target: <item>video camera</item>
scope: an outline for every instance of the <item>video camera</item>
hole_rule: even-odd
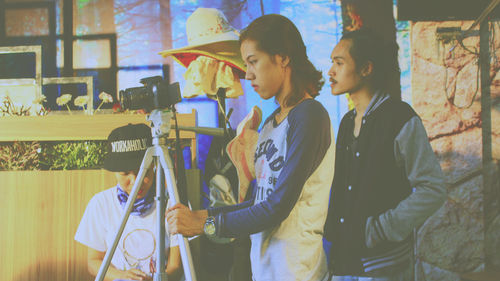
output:
[[[181,101],[181,97],[179,83],[177,82],[169,84],[160,76],[154,76],[140,79],[140,83],[144,85],[143,87],[136,87],[128,88],[119,92],[119,99],[121,107],[125,109],[135,110],[142,109],[150,113],[154,109],[164,109]]]

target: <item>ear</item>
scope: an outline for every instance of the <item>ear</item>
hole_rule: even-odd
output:
[[[288,56],[284,55],[278,55],[280,54],[276,55],[277,61],[280,66],[284,68],[288,66],[290,62],[290,60]]]
[[[362,77],[366,77],[372,74],[373,70],[373,62],[369,61],[362,67],[361,71],[361,75]]]

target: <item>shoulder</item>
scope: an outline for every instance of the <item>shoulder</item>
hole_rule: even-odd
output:
[[[407,103],[403,101],[392,98],[388,98],[380,107],[380,112],[385,112],[386,115],[390,115],[392,118],[397,117],[399,118],[397,119],[403,119],[408,120],[415,116],[419,116],[418,115],[412,107]]]
[[[288,115],[289,123],[298,123],[302,124],[306,126],[310,124],[318,125],[325,124],[330,124],[329,114],[321,103],[313,99],[308,99],[303,101],[293,108]]]
[[[317,116],[324,115],[328,115],[328,113],[324,107],[321,103],[314,99],[306,99],[297,105],[291,110],[290,114],[295,115],[301,115],[299,114]]]
[[[418,115],[411,106],[407,103],[403,101],[396,99],[392,98],[388,98],[379,106],[368,116],[368,120],[379,120],[374,122],[380,125],[380,126],[393,128],[394,130],[398,131],[410,120],[415,117],[419,118]]]
[[[108,188],[95,194],[94,197],[99,199],[103,200],[107,199],[112,198],[116,195],[117,186],[112,186],[114,187]]]
[[[372,127],[374,131],[378,132],[378,137],[390,139],[397,142],[398,136],[410,134],[414,130],[414,126],[409,126],[417,122],[421,122],[420,117],[408,103],[394,98],[388,98],[373,111],[374,112],[367,117],[367,124],[371,124],[370,127]]]
[[[101,208],[109,206],[113,201],[115,197],[116,199],[116,186],[115,186],[102,191],[97,193],[93,196],[89,202],[88,207],[92,206],[94,208]]]

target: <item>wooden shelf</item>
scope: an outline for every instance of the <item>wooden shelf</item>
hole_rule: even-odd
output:
[[[136,114],[107,114],[85,115],[81,114],[67,115],[58,115],[36,116],[28,116],[0,117],[0,141],[61,141],[84,140],[106,140],[112,129],[131,123],[143,123],[150,125],[146,119],[146,115]],[[177,114],[178,122],[179,126],[196,126],[196,113],[193,109],[192,113],[186,114]],[[180,138],[195,139],[195,133],[187,131],[180,131]],[[169,138],[175,137],[175,131],[171,129]]]

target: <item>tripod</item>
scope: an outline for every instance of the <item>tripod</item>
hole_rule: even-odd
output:
[[[166,202],[165,189],[163,184],[165,179],[170,202],[174,205],[179,202],[179,196],[175,180],[172,162],[166,145],[168,134],[170,130],[170,121],[173,113],[169,110],[159,110],[155,109],[148,115],[147,120],[152,122],[152,127],[153,145],[147,149],[142,162],[135,182],[127,201],[121,223],[118,229],[111,247],[107,251],[95,280],[103,280],[122,234],[141,185],[148,170],[155,160],[156,168],[156,201],[158,229],[156,235],[157,239],[156,250],[157,255],[156,264],[156,271],[153,276],[153,281],[167,281],[167,276],[165,269],[165,212]],[[180,234],[176,234],[178,239],[185,278],[189,281],[196,281],[194,266],[190,249],[188,239]]]

